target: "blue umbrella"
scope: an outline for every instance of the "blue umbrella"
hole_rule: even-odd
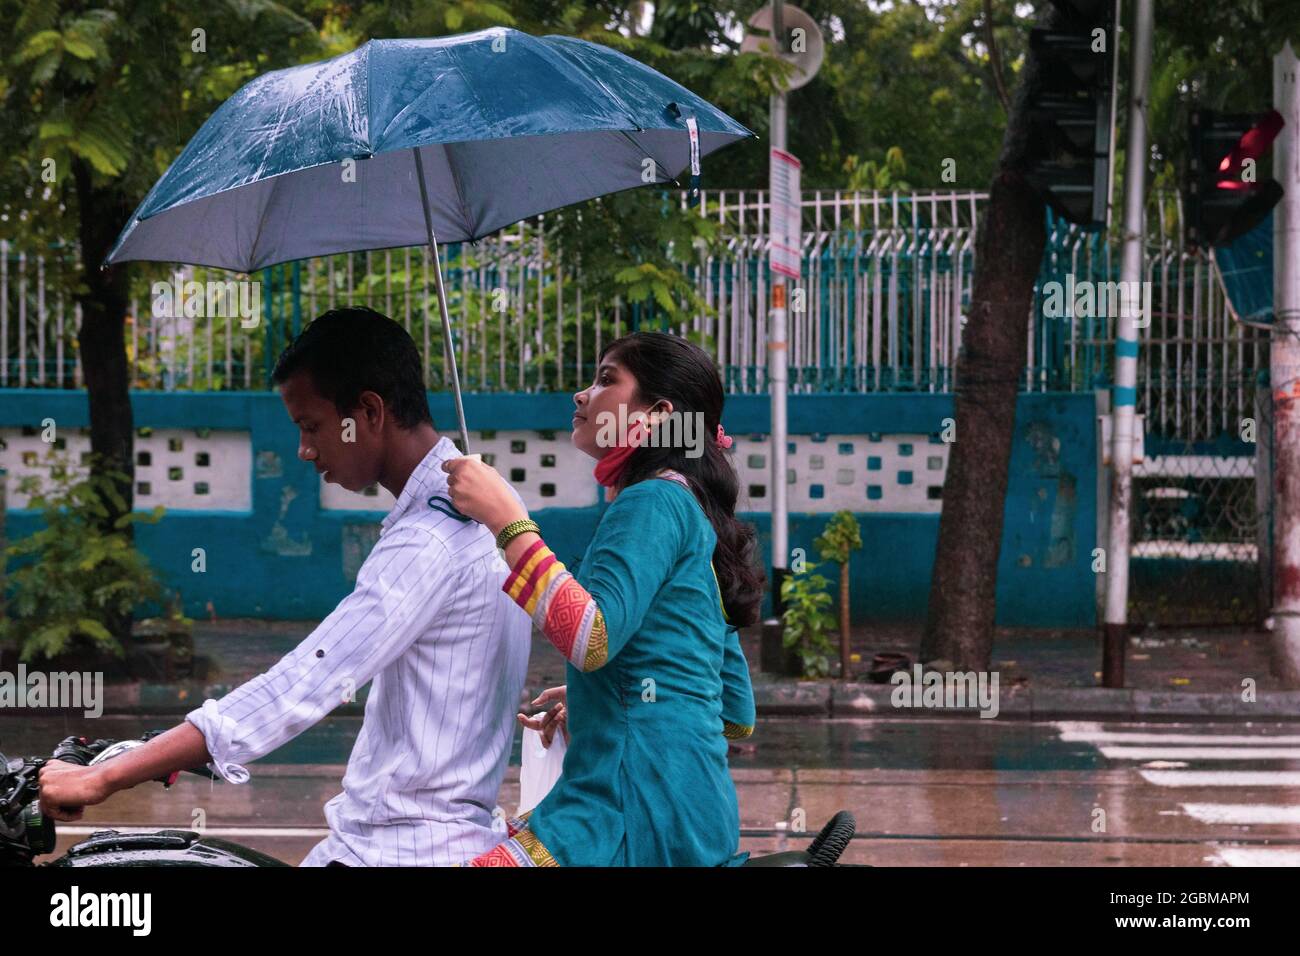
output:
[[[715,107],[646,65],[607,47],[566,36],[536,37],[503,27],[463,35],[428,39],[371,40],[354,51],[325,61],[266,73],[242,87],[209,118],[131,216],[104,265],[133,260],[174,261],[248,272],[293,259],[428,243],[464,448],[469,445],[436,242],[474,241],[514,222],[563,206],[634,187],[677,180],[689,167],[693,194],[698,192],[700,156],[754,134]]]

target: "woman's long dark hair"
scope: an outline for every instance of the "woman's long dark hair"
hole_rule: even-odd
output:
[[[655,447],[645,444],[630,455],[620,482],[620,489],[654,476],[662,469],[673,469],[686,477],[715,531],[717,541],[713,559],[728,620],[736,626],[754,624],[759,618],[765,579],[757,560],[757,541],[754,527],[734,517],[739,485],[734,466],[716,440],[725,396],[717,368],[706,352],[680,337],[658,332],[636,332],[618,339],[603,350],[600,357],[619,363],[636,379],[638,400],[650,407],[661,399],[670,402],[674,411],[686,415],[703,414],[703,454],[689,458],[686,447]]]

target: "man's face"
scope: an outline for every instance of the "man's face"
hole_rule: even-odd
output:
[[[280,387],[280,395],[290,417],[299,428],[300,436],[298,458],[313,464],[325,481],[337,484],[352,492],[359,492],[378,480],[381,466],[383,409],[382,399],[373,392],[363,392],[360,406],[348,415],[340,415],[334,404],[316,391],[310,375],[304,371],[290,376]]]

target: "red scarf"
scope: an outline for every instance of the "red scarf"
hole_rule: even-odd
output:
[[[599,484],[607,488],[612,488],[618,485],[631,455],[641,444],[649,432],[641,421],[637,421],[629,428],[622,445],[611,450],[602,458],[598,460],[594,470],[594,475]]]

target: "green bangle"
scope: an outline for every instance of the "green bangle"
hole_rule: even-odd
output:
[[[519,519],[508,524],[497,534],[496,543],[498,549],[504,550],[509,541],[523,533],[532,532],[537,533],[540,537],[540,527],[533,521],[529,519]]]

